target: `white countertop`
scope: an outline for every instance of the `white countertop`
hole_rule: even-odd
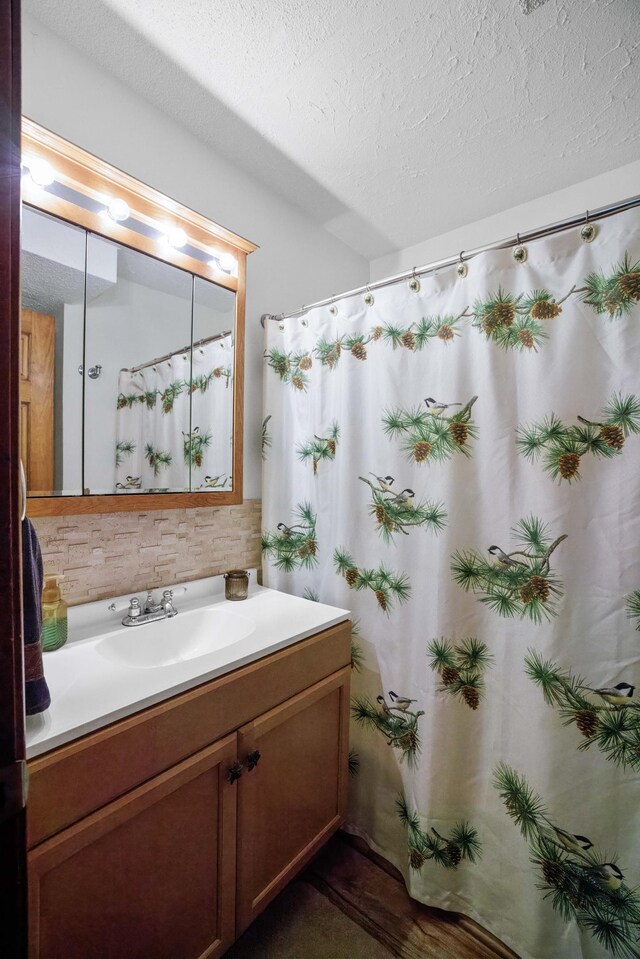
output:
[[[139,639],[148,643],[157,624],[152,623],[126,628],[121,625],[129,596],[69,608],[69,640],[61,649],[44,654],[44,672],[51,694],[51,706],[43,713],[26,718],[27,758],[31,758],[285,647],[349,618],[348,611],[257,586],[255,571],[251,571],[249,594],[247,600],[231,602],[224,599],[224,581],[221,575],[176,587],[175,605],[180,612],[171,622],[179,630],[187,627],[194,618],[180,615],[197,610],[214,610],[213,619],[234,617],[248,634],[234,642],[217,648],[214,639],[210,650],[195,657],[166,665],[149,667],[132,666],[104,655],[99,645],[110,637],[133,644]]]

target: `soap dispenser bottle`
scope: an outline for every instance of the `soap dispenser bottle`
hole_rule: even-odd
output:
[[[62,599],[57,576],[46,577],[42,600],[42,645],[44,651],[53,651],[64,645],[67,640],[67,603]]]

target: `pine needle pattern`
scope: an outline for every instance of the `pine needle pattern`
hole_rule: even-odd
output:
[[[383,415],[383,428],[389,438],[401,437],[402,448],[409,462],[416,463],[442,462],[450,459],[456,454],[460,453],[468,457],[471,453],[468,444],[468,440],[477,438],[478,432],[471,418],[472,408],[478,397],[474,395],[459,411],[445,416],[446,411],[424,409],[417,407],[410,409],[397,408],[385,411]]]
[[[481,331],[489,341],[496,343],[500,348],[524,351],[533,350],[537,353],[537,348],[549,335],[543,324],[561,315],[562,304],[576,289],[572,288],[562,299],[557,300],[546,290],[537,290],[527,295],[506,292],[499,288],[497,292],[491,295],[485,300],[477,300],[472,307],[472,325]]]
[[[365,656],[362,648],[356,640],[352,638],[351,644],[350,663],[351,669],[356,673],[360,673],[364,666],[365,660]],[[352,629],[352,637],[354,636],[354,632]]]
[[[289,526],[281,522],[273,532],[267,531],[263,532],[261,545],[262,553],[273,559],[276,567],[288,573],[301,568],[311,568],[318,563],[318,547],[316,535],[316,515],[309,503],[302,503],[297,506],[294,516],[297,522]]]
[[[377,703],[366,697],[358,697],[354,699],[351,710],[353,718],[359,725],[377,729],[386,738],[387,744],[400,752],[400,761],[406,761],[409,767],[414,767],[421,747],[419,731],[419,718],[425,714],[422,710],[415,711],[401,710],[395,707],[381,695]]]
[[[311,459],[313,466],[313,474],[317,476],[318,464],[322,461],[334,461],[340,434],[340,429],[338,423],[334,421],[327,432],[326,436],[322,436],[314,435],[313,438],[297,446],[296,451],[299,458],[303,463]]]
[[[195,427],[190,434],[183,434],[183,454],[185,464],[196,467],[201,467],[203,462],[203,458],[204,450],[212,443],[212,435],[209,430],[204,433],[200,433],[198,427]]]
[[[455,581],[465,590],[479,595],[481,602],[503,617],[529,617],[535,624],[556,614],[555,604],[563,594],[563,584],[551,570],[550,559],[557,548],[567,537],[565,533],[551,542],[548,528],[538,517],[531,516],[521,520],[512,532],[519,547],[507,554],[497,546],[491,546],[488,551],[490,555],[488,560],[476,550],[456,551],[452,557],[451,570]]]
[[[156,448],[148,442],[145,446],[145,457],[153,471],[154,478],[158,476],[162,470],[168,468],[172,462],[172,456],[170,452]]]
[[[626,609],[628,618],[636,621],[635,629],[640,632],[640,590],[636,590],[626,598]]]
[[[632,309],[640,300],[640,261],[632,262],[627,252],[622,261],[612,268],[608,275],[601,272],[593,272],[587,276],[584,287],[579,291],[582,295],[582,302],[592,307],[596,314],[607,314],[612,319],[620,318],[631,313]]]
[[[446,345],[454,342],[456,337],[461,336],[460,325],[462,320],[470,315],[466,309],[458,315],[445,314],[428,317],[422,317],[420,321],[405,326],[395,323],[389,323],[372,328],[371,339],[389,345],[394,349],[405,349],[411,352],[420,352],[428,346],[431,341],[435,339]]]
[[[628,702],[611,704],[580,677],[562,669],[551,661],[543,659],[539,653],[529,650],[525,660],[525,670],[530,679],[541,688],[545,702],[558,710],[565,726],[575,725],[583,739],[578,747],[582,752],[594,745],[608,760],[625,769],[640,770],[640,703],[630,698]]]
[[[369,332],[354,336],[342,335],[333,340],[322,337],[318,340],[314,349],[314,354],[322,365],[331,370],[335,368],[343,354],[350,354],[352,358],[364,363],[368,358],[368,349],[371,343],[391,346],[393,350],[402,349],[412,352],[420,352],[434,339],[445,345],[452,343],[461,335],[460,326],[462,320],[470,315],[466,309],[459,315],[447,314],[437,315],[430,317],[422,317],[420,321],[407,325],[388,323],[372,327]]]
[[[117,409],[131,408],[138,403],[145,403],[146,394],[143,392],[137,392],[124,394],[122,392],[118,394],[116,403]]]
[[[407,830],[408,851],[410,868],[417,871],[429,860],[447,869],[457,869],[462,861],[477,862],[481,856],[482,848],[477,831],[465,821],[456,823],[448,836],[443,836],[433,827],[428,832],[421,827],[419,814],[408,806],[404,796],[399,796],[396,801],[397,814]]]
[[[303,392],[307,390],[309,381],[308,372],[312,367],[313,361],[310,353],[295,353],[291,352],[285,353],[275,348],[265,354],[267,364],[279,377],[281,382],[291,385],[295,390]]]
[[[371,488],[371,500],[368,513],[376,519],[376,528],[386,542],[393,541],[396,534],[401,533],[407,536],[412,527],[423,526],[436,535],[446,527],[447,513],[443,503],[434,500],[414,501],[413,496],[399,497],[390,490],[374,484],[367,478],[361,476],[358,478]]]
[[[122,440],[116,442],[115,464],[116,468],[122,465],[124,458],[133,454],[136,449],[136,443],[132,440]]]
[[[333,340],[328,340],[324,338],[319,339],[314,350],[315,355],[323,366],[331,370],[336,367],[341,356],[345,337],[341,336]]]
[[[188,389],[188,385],[186,381],[182,380],[176,380],[163,389],[160,395],[162,410],[166,415],[172,411],[176,400],[184,391]]]
[[[475,711],[484,695],[484,670],[495,662],[485,643],[481,642],[475,637],[469,637],[456,643],[446,639],[434,639],[428,647],[431,669],[439,674],[440,680],[439,691],[445,692],[462,700],[470,708]]]
[[[268,430],[268,425],[269,421],[272,417],[269,415],[263,419],[261,433],[261,453],[263,461],[267,459],[268,451],[272,445],[272,438],[270,433]]]
[[[509,815],[529,844],[530,862],[538,869],[539,879],[537,887],[565,922],[575,921],[602,946],[620,959],[637,959],[636,943],[640,933],[640,901],[635,890],[626,885],[624,874],[613,857],[608,857],[595,848],[587,837],[573,834],[555,824],[550,818],[542,800],[519,773],[501,762],[494,771],[494,786],[499,792]]]
[[[566,425],[553,413],[537,423],[517,429],[516,444],[521,455],[534,462],[542,455],[544,471],[554,480],[565,481],[579,480],[582,458],[587,454],[606,459],[621,455],[626,437],[640,432],[640,400],[634,395],[613,394],[603,409],[597,422],[578,415],[576,424]]]
[[[204,373],[192,378],[185,384],[190,394],[198,392],[203,394],[208,391],[214,380],[224,378],[228,388],[232,373],[230,367],[219,366],[206,373]]]
[[[408,576],[403,573],[395,573],[382,565],[376,568],[359,568],[349,553],[338,547],[334,552],[334,564],[337,572],[343,575],[350,589],[360,590],[371,589],[374,593],[380,609],[388,615],[396,601],[402,604],[408,600],[411,588]]]
[[[192,394],[198,392],[205,394],[216,379],[224,378],[228,388],[232,375],[231,368],[220,366],[189,380],[177,379],[166,386],[164,390],[140,390],[128,393],[119,393],[116,402],[117,409],[132,408],[137,404],[144,404],[150,411],[156,407],[159,397],[163,413],[168,414],[172,412],[177,398],[185,393]]]

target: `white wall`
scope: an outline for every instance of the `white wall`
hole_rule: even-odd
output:
[[[369,264],[294,207],[222,158],[191,134],[96,65],[27,14],[23,18],[23,112],[30,118],[217,222],[261,246],[248,260],[245,378],[245,460],[244,496],[248,498],[259,498],[261,474],[260,433],[262,410],[262,330],[258,320],[262,313],[292,310],[334,292],[368,282]]]
[[[422,242],[371,262],[370,279],[376,280],[437,261],[483,245],[488,244],[577,215],[588,209],[594,209],[640,194],[640,160],[632,163],[515,207]]]

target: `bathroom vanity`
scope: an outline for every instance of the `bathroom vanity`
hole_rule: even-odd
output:
[[[204,609],[253,622],[254,632],[181,661],[166,662],[166,649],[158,654],[162,665],[131,665],[112,655],[118,627],[96,634],[89,612],[79,613],[75,642],[44,659],[53,699],[50,721],[28,734],[30,785],[28,812],[30,902],[30,955],[39,959],[204,959],[221,955],[342,823],[346,805],[350,656],[348,612],[257,587],[252,580],[248,601],[232,604],[191,587],[173,624],[183,643]],[[125,640],[133,646],[158,624],[130,628]],[[75,657],[78,674],[68,681]],[[110,640],[108,658],[99,650]]]

